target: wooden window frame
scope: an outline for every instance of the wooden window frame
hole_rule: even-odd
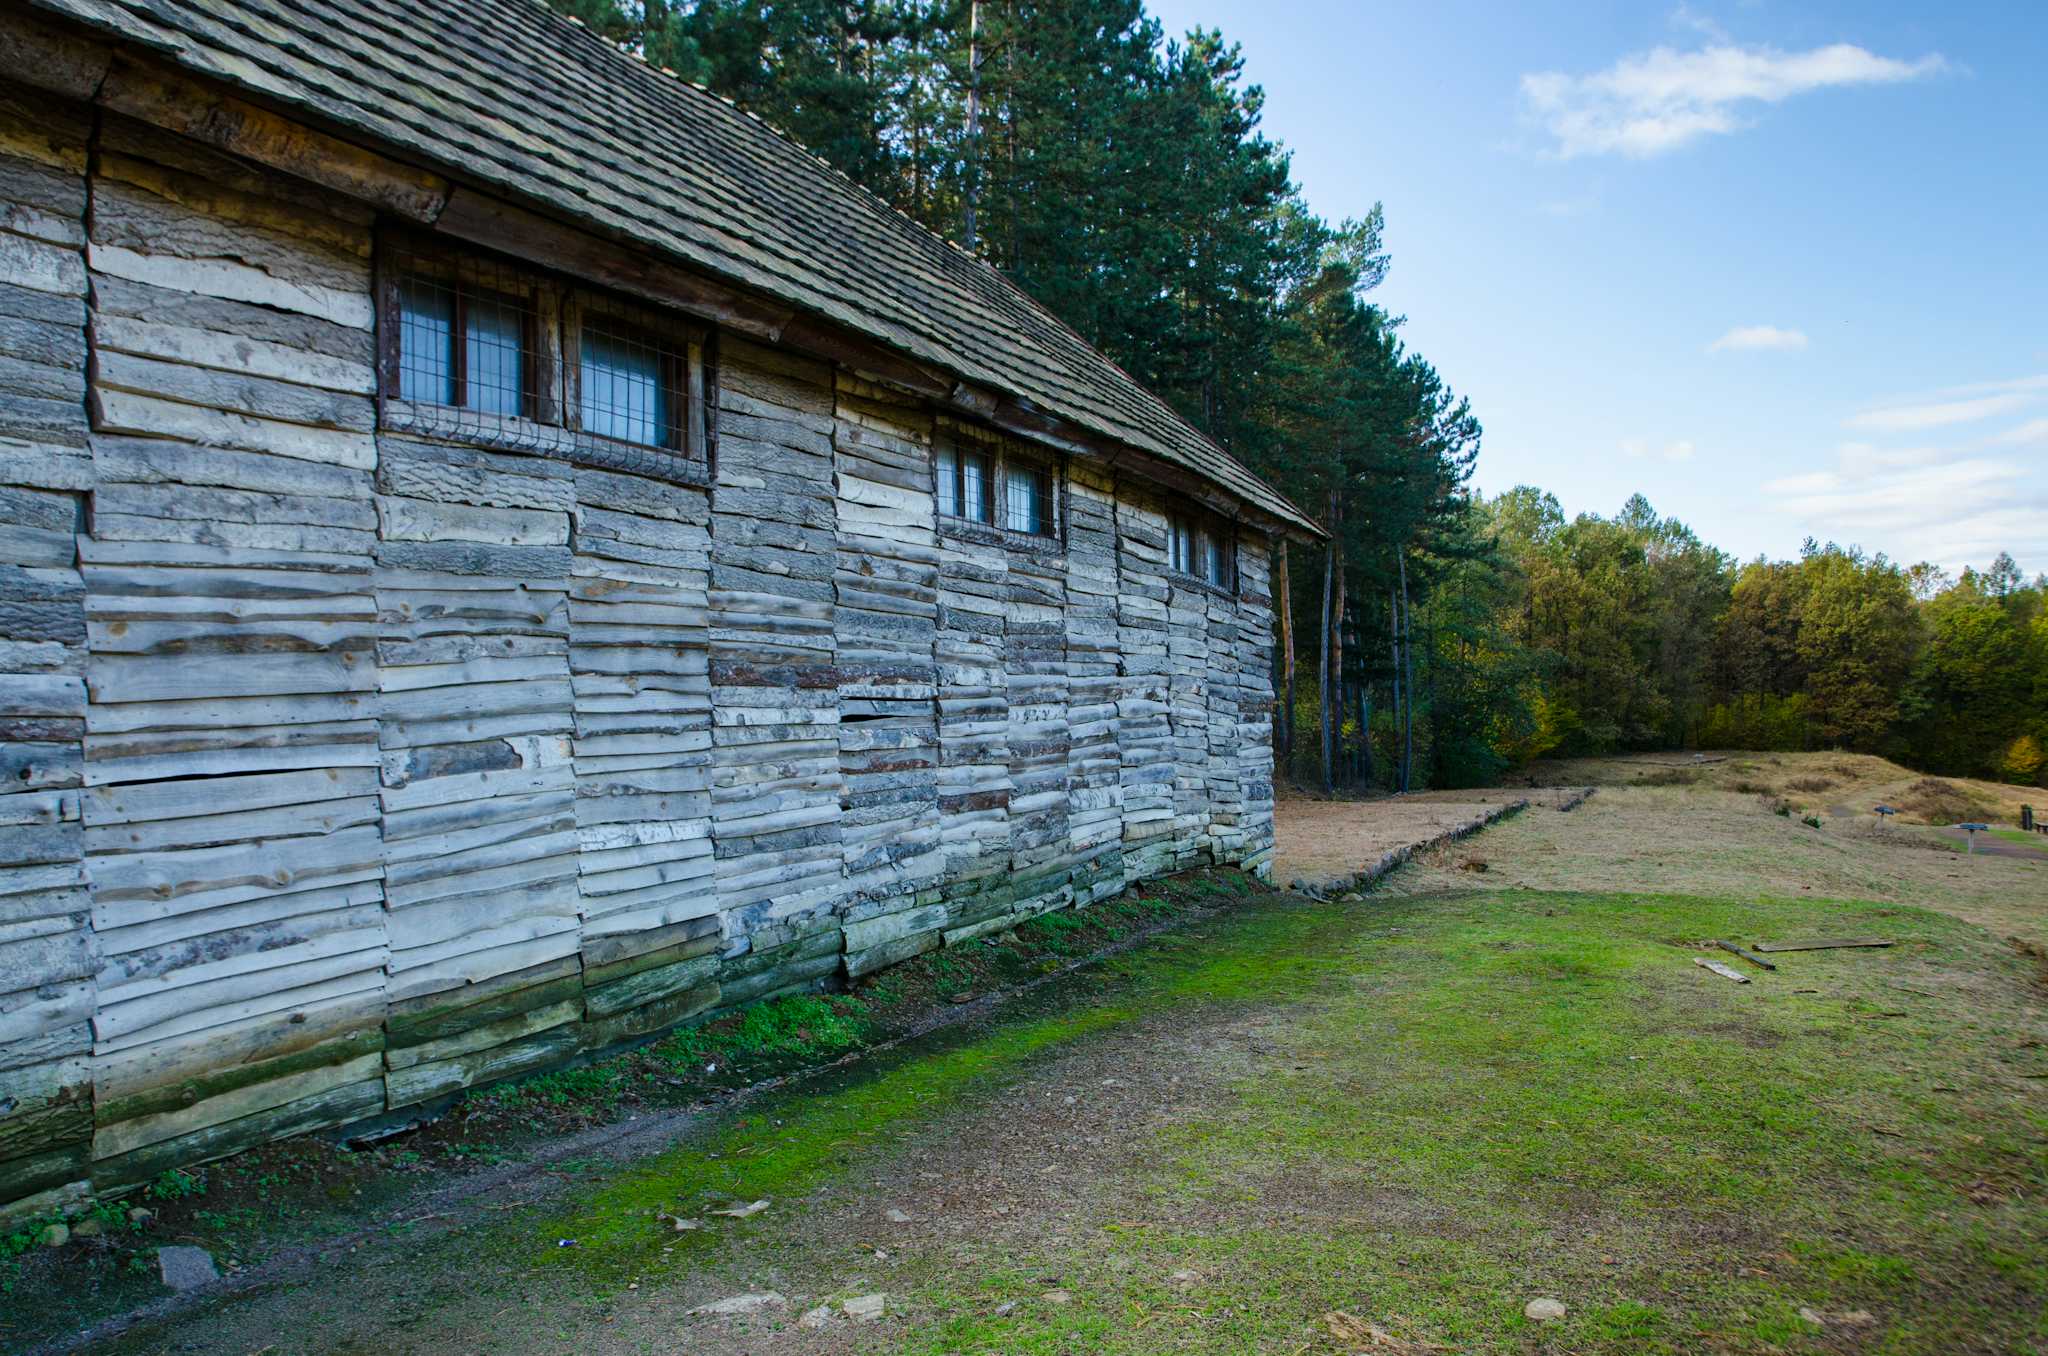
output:
[[[558,456],[584,464],[701,486],[712,480],[716,449],[716,330],[665,308],[542,270],[457,241],[396,228],[379,231],[375,255],[377,387],[379,427],[478,446]],[[523,358],[529,368],[517,415],[479,411],[466,405],[403,399],[400,282],[407,276],[453,279],[451,374],[458,403],[467,398],[465,294],[509,293],[521,307]],[[679,433],[677,448],[637,443],[589,432],[582,427],[581,346],[585,317],[603,316],[609,329],[647,341],[662,354],[666,392]]]
[[[490,253],[405,233],[384,232],[379,236],[375,285],[380,424],[484,442],[525,444],[550,441],[542,430],[561,424],[560,285],[538,271]],[[476,410],[469,402],[467,316],[469,300],[480,295],[508,296],[520,309],[522,363],[526,369],[516,414]],[[452,292],[450,362],[454,401],[407,401],[402,395],[402,333],[401,280],[418,275],[449,285]],[[454,418],[433,411],[457,411]]]
[[[574,287],[567,292],[562,311],[562,343],[565,422],[580,457],[607,466],[619,457],[660,457],[679,463],[670,478],[708,484],[713,462],[714,333],[709,327],[599,289]],[[660,356],[666,400],[680,415],[671,417],[677,433],[677,446],[641,443],[591,432],[583,428],[582,373],[583,332],[594,316],[604,318],[604,329],[655,348]]]
[[[1167,510],[1167,572],[1175,584],[1194,587],[1226,597],[1236,597],[1240,589],[1238,524],[1218,512],[1189,500],[1172,503]],[[1200,571],[1189,569],[1175,562],[1176,544],[1184,528],[1196,550],[1205,537],[1218,544],[1223,577],[1221,581],[1212,580]]]
[[[1066,518],[1064,461],[1057,454],[1026,448],[966,426],[941,423],[934,439],[929,467],[935,525],[943,536],[1037,553],[1054,553],[1064,550]],[[986,522],[939,511],[939,455],[950,446],[956,457],[962,452],[978,453],[987,460],[991,520]],[[1007,474],[1013,468],[1024,468],[1045,476],[1047,531],[1031,532],[1007,527]]]

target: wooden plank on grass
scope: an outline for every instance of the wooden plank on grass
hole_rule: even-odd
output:
[[[1700,957],[1694,957],[1694,964],[1733,981],[1746,984],[1750,982],[1748,977],[1718,961]]]
[[[1892,946],[1894,942],[1888,939],[1862,938],[1858,939],[1820,939],[1805,941],[1754,944],[1754,950],[1763,953],[1792,952],[1834,949],[1883,948]]]
[[[1758,966],[1767,971],[1774,971],[1778,968],[1775,964],[1732,943],[1723,940],[1715,942],[1716,946]]]

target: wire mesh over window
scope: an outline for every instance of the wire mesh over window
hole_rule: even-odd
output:
[[[937,509],[940,516],[980,524],[992,524],[994,520],[992,460],[987,453],[945,444],[939,448],[936,458]]]
[[[483,258],[451,258],[391,249],[385,259],[390,278],[386,317],[388,393],[408,405],[409,426],[449,436],[489,435],[492,442],[510,437],[541,441],[544,435],[509,427],[508,421],[547,420],[552,412],[551,381],[536,283],[516,270]]]
[[[707,331],[657,306],[579,287],[537,270],[403,236],[385,238],[380,255],[380,356],[385,424],[436,437],[552,454],[616,470],[702,483],[710,476],[710,404],[706,373]]]
[[[1052,477],[1043,469],[1026,465],[1009,465],[1004,468],[1004,527],[1009,531],[1039,536],[1053,535]]]
[[[683,378],[687,356],[664,347],[648,335],[620,326],[602,315],[586,316],[578,333],[580,428],[594,437],[676,451],[684,450],[685,440],[681,412],[688,404]]]
[[[1182,510],[1173,514],[1169,523],[1169,563],[1172,569],[1218,589],[1228,590],[1233,587],[1234,557],[1234,535],[1227,525],[1212,515],[1193,510]]]

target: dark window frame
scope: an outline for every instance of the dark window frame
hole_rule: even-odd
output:
[[[376,283],[378,381],[380,405],[457,410],[479,422],[516,420],[543,426],[559,422],[561,373],[558,346],[549,340],[559,306],[560,286],[538,271],[484,252],[386,232],[378,241]],[[410,277],[422,277],[451,292],[449,362],[453,401],[410,401],[403,398],[401,282]],[[476,409],[469,383],[468,308],[479,295],[509,299],[519,310],[523,376],[516,415]]]
[[[1055,453],[1024,447],[1006,439],[990,437],[966,426],[942,423],[935,433],[929,467],[934,519],[940,535],[1042,554],[1064,551],[1066,522],[1066,483],[1064,460]],[[941,454],[950,449],[957,459],[962,452],[982,456],[988,468],[988,499],[990,518],[985,521],[942,512],[939,492]],[[1026,469],[1044,477],[1046,528],[1040,533],[1008,527],[1008,474],[1013,468]]]
[[[512,260],[480,247],[397,228],[378,232],[374,285],[379,426],[474,445],[559,456],[575,462],[701,486],[713,478],[716,448],[716,329],[679,312]],[[602,317],[605,331],[654,347],[660,355],[675,446],[635,442],[585,430],[581,394],[583,328],[590,317]],[[517,415],[476,410],[462,401],[467,396],[465,295],[506,294],[520,305],[525,388]],[[406,400],[403,396],[401,283],[415,275],[453,287],[451,362],[455,404]]]
[[[1188,500],[1174,502],[1167,510],[1167,570],[1174,583],[1197,587],[1223,596],[1236,597],[1239,591],[1239,536],[1236,522],[1213,510]],[[1199,552],[1205,540],[1217,546],[1221,579],[1213,579],[1200,567]],[[1194,569],[1181,563],[1179,545],[1184,535],[1196,557]]]
[[[585,454],[653,453],[681,461],[690,479],[709,476],[712,464],[713,419],[713,332],[710,327],[598,289],[571,287],[561,311],[565,425],[572,431],[578,452]],[[590,328],[654,349],[659,359],[673,442],[645,443],[593,432],[584,428],[582,390],[584,333]],[[603,321],[593,326],[593,316]]]

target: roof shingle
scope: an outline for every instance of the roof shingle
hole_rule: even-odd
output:
[[[1095,433],[1177,465],[1295,528],[1318,531],[1300,511],[985,262],[948,244],[730,103],[640,62],[533,0],[36,0],[41,7],[156,49],[189,71],[218,79],[275,104],[302,109],[422,163],[631,239],[700,270],[827,319],[966,381],[1003,392]]]

